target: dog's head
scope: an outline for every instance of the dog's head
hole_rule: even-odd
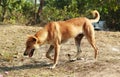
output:
[[[27,56],[32,57],[34,53],[34,50],[38,48],[39,48],[39,46],[38,39],[34,36],[29,36],[26,42],[26,48],[24,53],[24,57],[25,56],[29,55]]]
[[[29,55],[27,56],[32,57],[34,53],[34,50],[39,48],[39,46],[44,44],[44,42],[45,44],[47,39],[48,33],[46,30],[42,29],[41,30],[37,32],[34,36],[30,36],[29,34],[27,41],[26,42],[26,48],[24,54],[25,56]]]

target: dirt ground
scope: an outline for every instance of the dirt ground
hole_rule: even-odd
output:
[[[61,51],[59,56],[60,56],[59,62],[56,68],[51,70],[52,69],[48,69],[50,65],[50,64],[47,63],[53,63],[45,57],[45,53],[47,50],[49,46],[50,45],[44,45],[39,48],[41,49],[36,50],[32,58],[22,56],[25,49],[25,42],[27,38],[27,35],[32,35],[41,28],[39,27],[24,26],[8,25],[0,25],[0,77],[120,77],[120,32],[100,31],[96,31],[96,35],[97,47],[99,48],[99,52],[98,59],[96,60],[94,60],[94,53],[93,49],[88,42],[85,37],[83,38],[81,47],[83,52],[82,51],[81,57],[84,59],[73,62],[69,62],[68,59],[67,54],[70,53],[73,57],[76,53],[76,49],[73,38],[71,39],[66,43],[61,46]]]

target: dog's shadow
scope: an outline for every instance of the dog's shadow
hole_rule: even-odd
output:
[[[10,66],[12,67],[5,66],[1,66],[0,69],[2,71],[6,71],[19,70],[29,69],[40,68],[46,67],[47,68],[53,64],[47,64],[46,62],[40,61],[42,62],[38,62],[33,64],[34,63],[31,64],[27,64],[19,66]]]

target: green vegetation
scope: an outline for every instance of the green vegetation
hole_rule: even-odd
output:
[[[35,4],[37,0],[0,0],[0,20],[1,22],[14,24],[17,23],[21,23],[25,24],[26,23],[31,22],[30,24],[34,23],[35,24],[34,22],[40,23],[43,22],[56,21],[60,20],[64,20],[76,17],[83,16],[88,16],[86,17],[91,18],[90,11],[95,9],[99,11],[101,16],[101,20],[105,20],[108,28],[112,30],[120,30],[120,1],[118,0],[41,0],[39,1],[44,1],[44,5],[42,11],[43,12],[39,15],[34,15],[40,10],[37,11],[36,7],[43,7],[38,4],[39,3]],[[36,17],[34,16],[38,16]],[[36,20],[34,19],[36,18]],[[42,4],[43,6],[43,3]]]
[[[0,11],[1,9],[0,17],[0,21],[5,23],[9,23],[13,24],[18,23],[25,23],[25,21],[28,17],[29,19],[32,14],[33,16],[34,11],[34,4],[31,2],[26,1],[28,0],[0,0]]]

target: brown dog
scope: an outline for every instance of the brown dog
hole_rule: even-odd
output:
[[[94,28],[92,24],[90,23],[97,22],[98,22],[100,18],[100,16],[98,12],[98,10],[97,12],[96,10],[92,12],[95,17],[95,19],[89,19],[85,17],[82,17],[70,19],[65,21],[51,22],[46,25],[45,26],[45,27],[37,32],[34,36],[30,36],[27,40],[26,45],[26,49],[24,53],[24,55],[29,55],[29,57],[32,57],[33,54],[35,49],[38,48],[39,48],[40,45],[45,44],[45,43],[50,44],[50,49],[49,47],[47,54],[46,52],[46,57],[52,60],[54,60],[54,63],[52,67],[50,68],[55,68],[56,64],[58,63],[60,48],[60,44],[66,41],[71,38],[75,38],[75,42],[77,47],[77,53],[75,57],[74,56],[73,60],[76,60],[81,52],[82,52],[80,48],[80,44],[81,40],[83,37],[83,36],[87,36],[86,37],[94,49],[95,53],[95,59],[97,56],[97,52],[98,54],[97,48],[95,44]],[[53,49],[55,49],[54,54],[54,59],[51,58],[50,54]]]

